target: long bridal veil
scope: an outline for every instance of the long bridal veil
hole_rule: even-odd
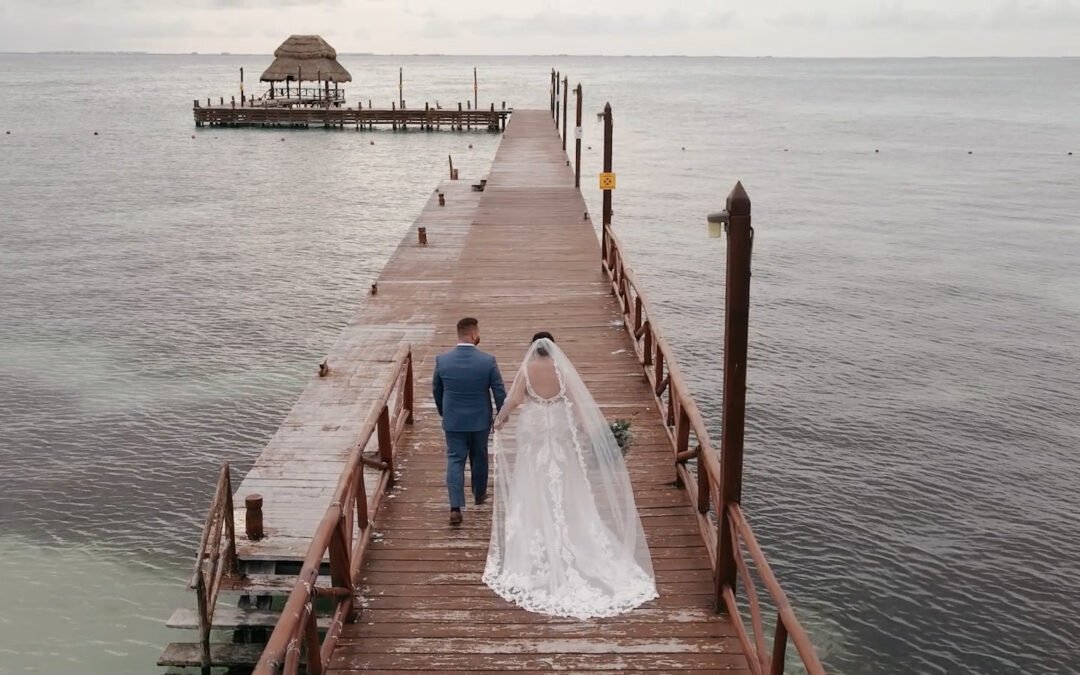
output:
[[[624,459],[607,421],[572,363],[554,342],[543,338],[531,344],[512,386],[503,418],[517,409],[509,424],[496,431],[494,444],[495,494],[491,543],[484,581],[503,597],[533,611],[585,619],[622,613],[657,596],[653,568]]]

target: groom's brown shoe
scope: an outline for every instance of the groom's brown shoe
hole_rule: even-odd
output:
[[[488,498],[487,492],[475,497],[475,505],[481,505],[485,504]]]
[[[450,517],[449,521],[451,525],[459,525],[463,522],[462,514],[460,510],[451,510]]]

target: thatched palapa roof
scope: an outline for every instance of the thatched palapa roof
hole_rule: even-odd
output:
[[[335,49],[319,35],[292,35],[274,52],[275,60],[263,73],[260,80],[278,82],[288,80],[314,81],[320,77],[325,81],[339,83],[352,81],[350,73],[337,62]]]

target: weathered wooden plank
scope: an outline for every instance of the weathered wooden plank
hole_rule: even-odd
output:
[[[233,665],[246,666],[254,665],[261,654],[261,645],[255,644],[221,644],[215,643],[210,645],[210,653],[211,663],[216,666],[229,666]],[[157,661],[157,666],[168,667],[198,667],[201,662],[201,645],[197,643],[170,643]]]
[[[341,648],[335,651],[330,673],[362,673],[372,670],[407,670],[430,669],[441,671],[477,672],[491,669],[542,672],[557,670],[605,671],[652,671],[661,672],[705,669],[711,672],[726,672],[748,673],[745,658],[740,654],[661,653],[623,654],[565,654],[555,653],[534,655],[530,654],[459,654],[452,652],[410,654],[405,653],[373,654]]]

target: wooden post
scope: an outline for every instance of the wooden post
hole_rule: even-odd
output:
[[[455,174],[452,159],[452,155],[448,155],[449,166],[450,176],[450,180],[454,180]]]
[[[240,83],[241,103],[241,107],[245,106],[244,105],[244,101],[245,97],[244,92],[244,71],[243,67],[240,67]]]
[[[603,115],[604,120],[603,172],[608,173],[612,172],[612,157],[613,123],[611,104],[606,102]],[[611,225],[612,209],[612,190],[603,190],[602,213],[602,254],[606,256],[607,248],[607,228]]]
[[[406,366],[406,370],[404,386],[404,393],[403,404],[407,411],[406,424],[412,425],[414,422],[413,409],[414,411],[414,382],[412,354],[410,350]]]
[[[403,68],[399,66],[399,97],[398,101],[401,108],[404,109],[405,105],[403,95]]]
[[[556,73],[554,67],[551,72],[550,93],[550,104],[549,108],[552,116],[554,119],[555,113],[555,93]]]
[[[427,246],[427,236],[426,227],[418,227],[418,241],[419,245],[423,246]],[[442,202],[442,196],[440,193],[440,202]]]
[[[556,131],[560,128],[559,109],[559,99],[561,80],[561,73],[557,71],[555,78],[555,97],[553,113]]]
[[[445,206],[445,196],[443,193],[439,193],[438,198],[439,206]]]
[[[474,67],[474,108],[478,110],[478,88],[477,69],[478,68]]]
[[[583,103],[582,94],[583,94],[582,85],[579,83],[576,88],[576,115],[575,138],[575,187],[580,189],[582,140],[580,136],[582,128]]]
[[[569,132],[568,125],[568,102],[569,98],[568,81],[568,77],[564,77],[563,84],[563,139],[562,148],[565,153],[567,146],[567,137]]]
[[[716,506],[718,515],[718,542],[715,598],[718,609],[723,607],[723,591],[725,587],[735,588],[737,568],[731,530],[733,526],[727,508],[741,501],[744,440],[749,299],[753,231],[751,225],[751,202],[740,181],[727,197],[728,227],[728,244],[726,260],[725,319],[721,465],[721,483],[719,487],[719,502]]]
[[[463,104],[460,102],[458,102],[458,109],[457,130],[461,131],[464,129],[464,125],[462,121],[463,113]]]
[[[245,526],[247,538],[252,541],[258,541],[264,537],[263,518],[263,499],[261,495],[257,494],[250,494],[245,497]]]

